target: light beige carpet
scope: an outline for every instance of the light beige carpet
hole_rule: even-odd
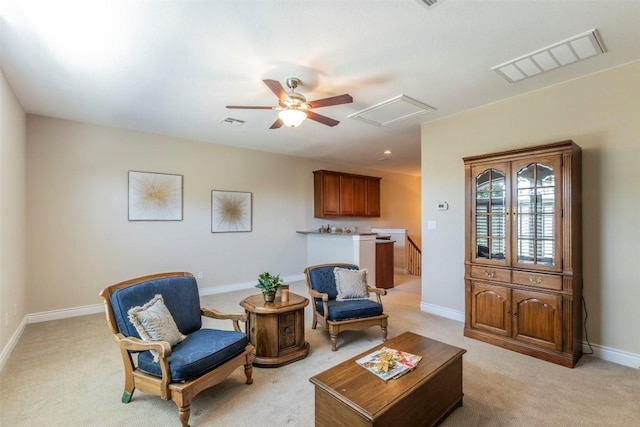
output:
[[[573,370],[463,337],[462,323],[420,312],[420,279],[412,276],[396,276],[397,286],[384,298],[385,310],[389,315],[389,337],[411,331],[466,349],[464,357],[464,404],[450,415],[442,426],[640,426],[640,371],[585,356]],[[128,406],[120,402],[123,386],[122,366],[118,349],[110,337],[104,316],[100,314],[27,325],[23,335],[0,375],[0,426],[179,426],[175,403],[136,392]],[[314,426],[314,389],[308,378],[381,342],[379,328],[372,328],[364,332],[344,332],[338,336],[338,352],[331,352],[328,334],[322,329],[312,330],[310,311],[306,309],[306,338],[312,348],[309,357],[280,368],[254,369],[254,384],[244,385],[242,369],[237,369],[227,381],[198,395],[193,402],[190,422],[192,426]],[[239,300],[258,291],[254,289],[203,297],[203,305],[229,311],[240,312]],[[291,283],[291,291],[307,297],[304,282]],[[221,326],[216,321],[209,321],[208,325]]]

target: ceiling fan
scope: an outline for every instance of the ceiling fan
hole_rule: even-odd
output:
[[[288,77],[285,82],[291,91],[287,92],[281,84],[277,80],[265,79],[264,82],[274,94],[278,97],[279,101],[278,106],[274,107],[264,106],[236,106],[230,105],[225,108],[232,109],[260,109],[279,110],[278,119],[271,125],[270,129],[276,129],[284,125],[288,127],[297,127],[307,118],[329,126],[336,126],[340,122],[331,118],[318,114],[311,110],[317,108],[349,103],[353,102],[353,98],[348,94],[339,95],[308,102],[303,95],[294,91],[301,83],[300,79],[293,77]]]

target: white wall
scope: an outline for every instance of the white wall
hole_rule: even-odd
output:
[[[301,275],[307,263],[306,238],[295,231],[316,228],[329,221],[313,219],[313,170],[326,169],[381,176],[382,218],[371,221],[341,221],[362,227],[406,228],[420,230],[419,178],[218,145],[29,115],[27,119],[28,209],[28,309],[31,314],[99,304],[98,292],[107,285],[141,275],[173,270],[203,272],[204,277],[198,281],[201,288],[212,289],[255,281],[259,272],[268,271],[286,276]],[[129,170],[179,174],[184,175],[184,221],[129,222],[127,218],[127,179]],[[253,192],[253,231],[248,233],[211,233],[211,193],[213,189]]]
[[[510,99],[427,124],[422,126],[423,261],[423,306],[460,313],[464,311],[464,179],[462,157],[571,139],[583,148],[583,258],[584,294],[589,316],[587,323],[589,339],[604,351],[627,353],[635,360],[640,357],[640,333],[636,330],[640,324],[640,243],[640,61],[631,64]],[[440,201],[449,201],[449,211],[437,211],[436,204]],[[436,229],[428,231],[426,223],[436,220]]]
[[[25,197],[26,181],[25,150],[25,130],[26,116],[6,78],[0,69],[0,347],[3,351],[13,345],[26,313],[26,223],[25,219],[26,201]],[[0,356],[0,368],[4,358]]]

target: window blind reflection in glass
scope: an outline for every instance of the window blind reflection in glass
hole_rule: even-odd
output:
[[[493,238],[491,243],[491,255],[493,259],[505,259],[505,240],[503,239]]]
[[[554,242],[549,240],[538,240],[537,243],[537,260],[536,260],[538,264],[547,265],[553,266],[555,264],[554,259],[555,259],[554,248]]]
[[[518,263],[534,263],[534,240],[530,239],[518,239]]]

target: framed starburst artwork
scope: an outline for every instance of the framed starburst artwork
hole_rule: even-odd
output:
[[[179,175],[147,172],[129,171],[128,181],[129,185],[128,216],[129,221],[181,221],[183,217],[183,176]]]
[[[248,192],[226,191],[212,190],[212,233],[225,232],[248,232],[252,230],[252,193]]]

